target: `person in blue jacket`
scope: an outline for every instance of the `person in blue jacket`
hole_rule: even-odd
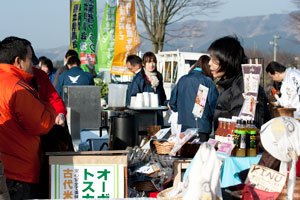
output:
[[[208,63],[210,59],[209,56],[203,55],[199,59],[195,64],[188,74],[180,78],[177,84],[173,89],[171,93],[171,97],[168,105],[171,110],[178,113],[178,124],[182,124],[182,131],[184,131],[188,128],[199,128],[200,141],[207,141],[212,130],[212,126],[213,116],[218,96],[218,91],[214,82],[212,79],[212,75],[210,72]],[[195,117],[192,112],[194,107],[198,90],[200,84],[201,84],[209,89],[207,98],[202,118],[197,118],[196,122]]]
[[[86,85],[94,85],[94,82],[93,77],[90,73],[86,72],[83,71],[80,67],[80,61],[78,57],[77,56],[73,56],[68,59],[67,64],[68,70],[59,75],[58,83],[56,88],[59,95],[62,97],[62,92],[63,86]]]
[[[56,71],[56,69],[54,69],[53,64],[51,60],[47,58],[43,59],[41,61],[41,70],[42,70],[46,73],[47,73],[48,76],[52,84],[53,84],[54,79]]]
[[[139,93],[148,92],[153,92],[158,95],[159,102],[158,102],[160,106],[165,104],[166,99],[166,95],[163,86],[163,81],[161,73],[157,71],[157,60],[155,54],[151,52],[146,52],[143,57],[142,62],[143,67],[142,68],[140,72],[136,74],[135,78],[128,88],[128,94],[129,98],[132,96],[136,96],[138,92]],[[162,112],[158,112],[158,124],[163,126],[163,119]]]

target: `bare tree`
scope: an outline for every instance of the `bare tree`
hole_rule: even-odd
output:
[[[300,0],[292,0],[292,2],[296,5],[299,10],[294,12],[290,13],[290,15],[294,22],[297,22],[294,25],[294,29],[295,27],[298,32],[300,35],[300,10],[299,12],[300,8]]]
[[[143,23],[147,33],[148,37],[140,35],[142,38],[147,39],[152,41],[152,51],[156,53],[162,50],[165,42],[165,37],[167,33],[166,29],[168,25],[178,22],[188,17],[195,17],[200,15],[204,15],[209,10],[215,8],[221,4],[219,0],[136,0],[137,10],[137,16],[139,20]],[[172,38],[175,34],[170,33],[169,34]]]

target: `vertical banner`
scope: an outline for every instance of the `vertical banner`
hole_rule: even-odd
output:
[[[75,50],[77,51],[78,47],[78,38],[80,29],[81,19],[81,11],[80,7],[81,5],[80,0],[73,0],[71,6],[70,25],[71,29],[70,33],[71,41],[70,45],[70,49]]]
[[[126,59],[128,55],[132,54],[136,54],[137,48],[140,42],[136,26],[135,2],[134,0],[119,0],[119,5],[118,5],[116,21],[115,38],[115,45],[114,58],[112,64],[111,70],[111,74],[122,75],[132,75],[132,73],[127,69],[126,64]]]
[[[96,0],[81,0],[81,21],[80,32],[78,40],[78,52],[80,56],[81,64],[81,68],[85,71],[89,72],[94,75],[99,71],[95,68],[96,64],[96,58],[95,54],[97,41],[97,15]]]
[[[97,62],[98,68],[110,69],[114,55],[115,37],[116,14],[117,8],[117,1],[115,0],[106,0],[105,9],[103,18],[101,26],[100,35],[98,43],[97,59],[98,58]]]

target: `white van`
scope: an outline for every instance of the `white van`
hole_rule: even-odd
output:
[[[156,54],[157,60],[157,70],[162,73],[164,84],[164,89],[168,100],[170,98],[171,92],[171,91],[174,86],[183,75],[187,74],[190,69],[199,58],[200,56],[209,54],[205,53],[185,52],[181,52],[178,50],[176,51],[170,51],[158,52],[158,54]]]

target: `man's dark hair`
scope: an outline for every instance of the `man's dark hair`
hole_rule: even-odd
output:
[[[135,55],[129,55],[126,59],[126,63],[129,62],[132,66],[136,66],[134,65],[139,64],[141,68],[142,66],[142,60],[139,56]]]
[[[208,49],[208,50],[211,55],[212,60],[214,56],[219,62],[220,68],[218,71],[221,72],[225,72],[224,77],[229,78],[234,77],[242,72],[241,64],[246,64],[247,62],[247,58],[244,52],[244,50],[236,36],[226,36],[216,40],[212,43]]]
[[[67,64],[68,65],[74,66],[72,65],[77,64],[75,65],[80,67],[81,62],[80,61],[80,60],[77,56],[72,56],[68,59]]]
[[[71,56],[74,56],[79,57],[78,53],[74,50],[70,49],[66,52],[65,57],[66,58],[67,58]]]
[[[41,65],[45,65],[48,69],[49,72],[52,72],[54,68],[53,69],[53,64],[51,60],[47,58],[41,61]]]
[[[12,36],[6,38],[0,42],[0,63],[12,64],[15,62],[15,58],[19,56],[21,60],[25,60],[28,52],[27,51],[27,46],[31,46],[31,44],[28,40]]]
[[[269,63],[266,68],[266,72],[271,74],[274,75],[275,73],[276,72],[277,72],[281,73],[286,71],[286,67],[279,63],[274,61],[273,61]]]
[[[45,56],[40,56],[38,59],[39,62],[42,62],[48,58]]]

